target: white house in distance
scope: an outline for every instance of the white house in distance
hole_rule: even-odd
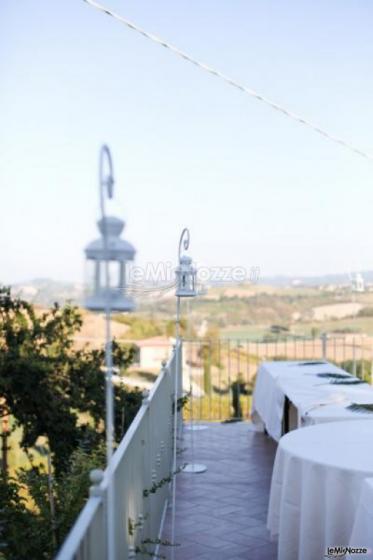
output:
[[[138,369],[153,372],[158,372],[160,368],[162,361],[168,360],[174,341],[173,339],[161,336],[144,339],[130,341],[139,349],[133,365]]]
[[[130,369],[140,370],[151,373],[159,373],[162,362],[168,360],[176,339],[160,336],[139,340],[127,341],[133,343],[138,349],[135,360]],[[183,352],[183,388],[187,393],[190,389],[190,380],[189,376],[192,371],[187,360],[187,356]],[[194,379],[192,381],[192,388],[194,396],[199,397],[203,396],[204,392],[199,383]],[[202,377],[202,370],[193,366],[193,377]],[[138,384],[138,381],[131,384]]]

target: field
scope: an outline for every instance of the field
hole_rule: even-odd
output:
[[[353,317],[341,319],[331,319],[323,321],[300,321],[292,324],[290,333],[299,337],[303,336],[308,337],[320,334],[324,332],[339,334],[347,334],[349,333],[358,335],[365,334],[373,337],[373,317]],[[258,325],[236,325],[227,327],[221,330],[221,338],[260,340],[268,335],[270,327],[268,324]]]

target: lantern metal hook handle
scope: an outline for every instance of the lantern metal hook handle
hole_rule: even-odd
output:
[[[101,148],[100,152],[99,163],[99,175],[100,197],[100,202],[102,218],[106,217],[105,216],[105,191],[109,199],[113,199],[114,187],[114,179],[112,158],[110,150],[108,146],[105,143]],[[105,166],[107,166],[107,173],[105,170]]]
[[[190,233],[188,229],[189,228],[184,228],[182,232],[180,237],[178,255],[179,261],[180,263],[182,246],[183,246],[184,250],[188,250],[190,241]]]

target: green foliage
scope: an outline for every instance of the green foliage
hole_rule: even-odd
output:
[[[32,305],[17,298],[13,299],[8,289],[0,289],[0,393],[5,399],[2,412],[14,415],[16,423],[23,426],[23,438],[21,444],[24,448],[32,447],[40,435],[47,436],[54,455],[56,468],[62,468],[67,458],[76,446],[78,441],[77,416],[71,409],[69,391],[71,383],[68,366],[71,357],[74,333],[81,327],[82,321],[77,309],[69,306],[60,309],[57,304],[48,312],[37,317]]]
[[[349,410],[353,412],[360,413],[373,413],[373,404],[359,403],[351,403],[350,405],[346,407]]]
[[[203,357],[203,378],[204,390],[205,394],[210,394],[212,390],[211,369],[211,362],[210,362],[208,353],[206,353]]]
[[[175,320],[171,320],[164,321],[164,334],[168,337],[175,337]],[[186,337],[187,335],[194,336],[194,332],[192,328],[192,332],[188,332],[188,324],[186,319],[184,318],[180,318],[179,329],[180,327],[180,336],[182,337]]]
[[[138,340],[158,336],[175,337],[175,320],[171,320],[158,318],[148,317],[141,315],[133,315],[129,316],[127,315],[117,314],[113,316],[113,320],[122,324],[128,325],[129,329],[126,336],[131,339]],[[181,336],[186,336],[187,330],[187,323],[185,319],[181,317],[180,324],[180,330]]]
[[[104,432],[105,400],[104,349],[94,350],[87,347],[80,349],[74,348],[74,335],[81,328],[82,320],[78,308],[68,305],[61,308],[56,304],[51,310],[38,315],[32,305],[18,298],[13,298],[9,289],[0,288],[0,393],[2,397],[0,414],[12,416],[16,426],[22,429],[21,445],[28,455],[32,468],[18,472],[18,478],[7,478],[5,472],[0,482],[0,517],[1,541],[6,544],[0,555],[7,560],[39,560],[51,558],[73,523],[87,498],[89,482],[88,474],[90,469],[104,466]],[[117,442],[121,439],[141,405],[142,396],[138,390],[129,392],[121,385],[114,385],[115,409],[115,437]],[[135,349],[133,345],[123,346],[114,341],[112,347],[114,364],[122,370],[128,367],[133,360]],[[51,457],[51,469],[49,473],[34,464],[35,452],[45,453]],[[46,448],[35,445],[41,436],[46,440]]]
[[[151,318],[145,318],[134,315],[127,315],[117,314],[113,316],[113,320],[123,324],[128,325],[129,329],[127,334],[128,338],[139,339],[147,338],[161,335],[163,334],[163,330],[159,322]]]
[[[190,393],[188,393],[182,396],[177,399],[177,412],[179,412],[186,406],[188,402],[190,397]],[[174,413],[174,404],[172,404],[172,413]]]
[[[104,350],[94,350],[87,348],[78,350],[74,348],[74,334],[81,328],[82,320],[78,309],[69,305],[60,308],[56,303],[52,309],[38,316],[32,305],[18,298],[12,298],[9,288],[0,288],[0,394],[6,399],[0,410],[1,415],[11,414],[23,429],[21,445],[26,450],[34,446],[39,436],[46,436],[52,453],[54,467],[58,473],[67,467],[69,458],[84,436],[86,427],[79,425],[79,413],[89,413],[97,429],[102,422],[105,412],[104,376],[102,370],[104,359]],[[126,368],[132,362],[135,351],[134,347],[123,347],[113,342],[113,364]],[[128,411],[124,422],[116,415],[116,435],[119,439],[130,419],[135,407],[141,400],[141,395],[130,394]],[[115,398],[121,410],[126,401],[128,392],[122,387],[115,387]]]
[[[336,334],[352,334],[361,332],[361,330],[359,327],[343,326],[341,327],[337,327],[332,329],[332,332]]]
[[[340,379],[334,379],[330,381],[330,384],[335,385],[345,385],[349,386],[356,385],[364,383],[364,381],[363,380],[352,378],[354,379],[349,380],[345,379],[346,380]]]
[[[237,378],[231,385],[232,398],[233,418],[236,419],[243,419],[243,413],[241,401],[241,396],[244,395],[252,394],[252,387],[247,387],[248,383],[245,383],[242,373],[238,373]]]
[[[349,372],[350,373],[356,375],[360,379],[368,383],[371,383],[371,372],[372,364],[370,360],[363,359],[365,360],[356,360],[355,365],[353,360],[345,360],[339,363],[339,367]]]
[[[3,553],[6,560],[19,560],[25,558],[32,560],[48,559],[52,557],[57,546],[62,542],[79,513],[88,495],[89,482],[88,473],[93,468],[103,467],[105,462],[104,446],[100,445],[96,448],[85,449],[81,446],[75,450],[70,458],[68,467],[63,474],[53,478],[51,486],[48,480],[48,475],[42,467],[33,466],[28,470],[23,469],[19,474],[18,478],[6,479],[0,479],[0,498],[2,506],[0,513],[0,524],[4,526],[0,539],[6,544]],[[55,512],[51,508],[51,495],[55,506]],[[27,492],[29,499],[21,496]]]
[[[43,519],[35,512],[30,511],[27,507],[25,497],[21,497],[25,487],[15,478],[5,478],[3,475],[0,479],[0,501],[1,507],[0,511],[1,539],[2,547],[0,551],[0,558],[6,558],[6,560],[19,560],[23,559],[34,560],[50,559],[52,550],[52,542],[51,535],[43,529]]]
[[[166,484],[171,482],[174,476],[175,476],[179,473],[185,468],[186,464],[186,463],[181,466],[179,466],[176,470],[172,472],[167,476],[163,478],[159,481],[158,482],[154,482],[150,488],[146,489],[143,490],[143,496],[147,498],[150,494],[154,494],[161,488]]]
[[[65,537],[76,519],[86,500],[87,500],[90,483],[88,473],[93,469],[100,468],[104,468],[105,462],[105,450],[104,445],[100,442],[95,448],[90,445],[86,448],[83,446],[76,449],[70,459],[68,471],[62,476],[57,477],[55,482],[56,502],[56,521],[59,543],[62,543]]]
[[[351,378],[348,374],[330,373],[316,373],[317,377],[328,379],[351,379]]]
[[[211,327],[206,331],[206,336],[201,345],[198,351],[198,354],[202,361],[203,367],[203,376],[204,392],[207,394],[211,394],[212,390],[212,383],[211,368],[213,365],[220,368],[221,367],[220,360],[220,349],[218,344],[215,342],[219,340],[219,329],[215,327]]]
[[[176,547],[181,545],[178,543],[173,543],[168,540],[163,540],[158,538],[154,539],[148,538],[141,541],[141,546],[137,546],[135,550],[136,554],[140,554],[142,556],[148,556],[151,558],[167,559],[165,555],[155,553],[155,550],[150,550],[147,545],[151,545],[167,547]]]

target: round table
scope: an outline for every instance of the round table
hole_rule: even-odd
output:
[[[278,535],[278,560],[321,560],[328,552],[328,547],[341,546],[348,546],[353,528],[363,482],[366,478],[373,475],[373,423],[368,420],[349,422],[338,422],[302,428],[291,432],[281,438],[276,456],[272,478],[268,516],[268,527],[272,535]],[[355,543],[354,546],[364,546],[364,543]],[[373,558],[373,554],[368,554],[366,559]]]
[[[359,547],[362,546],[370,550],[370,555],[373,556],[373,478],[368,478],[363,482],[359,501],[356,513],[354,525],[350,538],[350,547],[357,548],[355,543],[359,543]],[[353,559],[356,560],[366,560],[366,558],[370,556],[364,552],[354,554]]]

